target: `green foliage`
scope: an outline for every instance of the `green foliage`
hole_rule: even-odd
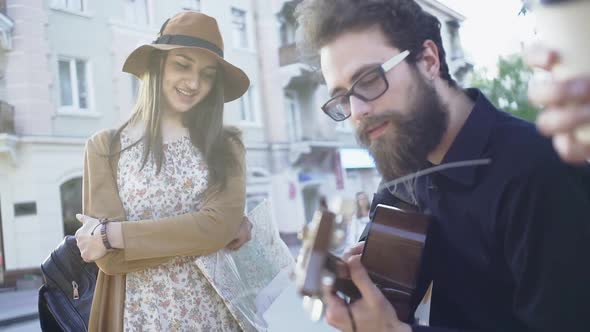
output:
[[[528,83],[533,74],[533,70],[525,65],[520,55],[512,55],[505,57],[500,57],[497,63],[498,75],[494,78],[489,78],[488,72],[485,69],[474,72],[472,79],[472,85],[480,89],[492,102],[495,106],[516,116],[529,121],[534,121],[540,110],[529,102],[527,93],[528,87]]]

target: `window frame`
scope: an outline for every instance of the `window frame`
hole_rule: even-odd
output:
[[[67,232],[67,225],[66,218],[69,217],[70,223],[69,222],[70,230],[74,231],[78,228],[75,222],[75,215],[66,215],[66,212],[72,212],[66,208],[68,204],[74,204],[76,205],[73,210],[74,212],[77,208],[81,208],[82,203],[81,196],[83,189],[83,178],[81,174],[76,176],[69,177],[64,181],[59,184],[60,204],[62,229],[65,235],[72,235],[71,232]],[[77,199],[70,200],[66,200],[68,196],[65,189],[70,189],[74,191],[74,195]],[[80,205],[76,204],[80,202]]]
[[[295,33],[296,29],[290,21],[285,20],[281,22],[279,22],[279,32],[280,46],[283,47],[291,45],[295,43],[296,41],[296,35]]]
[[[86,0],[53,0],[51,6],[53,8],[58,9],[62,9],[68,11],[74,12],[81,13],[87,12],[87,5]],[[76,9],[71,6],[68,6],[68,2],[69,2],[73,1],[80,2],[81,10]]]
[[[303,141],[303,132],[301,116],[301,109],[296,91],[288,91],[287,89],[284,93],[285,108],[287,112],[288,123],[287,124],[289,136],[289,139],[294,142]]]
[[[93,111],[93,101],[94,103],[93,94],[91,63],[87,58],[63,55],[59,55],[57,62],[58,92],[58,110],[60,114],[87,115],[95,115]],[[72,105],[63,105],[62,94],[62,86],[61,75],[59,67],[62,61],[67,62],[69,69],[71,87]],[[80,108],[79,78],[76,68],[76,63],[81,60],[84,64],[86,91],[86,108]]]
[[[142,82],[141,80],[133,75],[130,75],[131,95],[131,99],[133,102],[137,102],[136,101],[139,96],[141,88]]]
[[[54,10],[66,13],[80,16],[85,17],[91,17],[92,13],[89,10],[88,6],[89,0],[79,0],[82,8],[81,10],[74,9],[66,3],[73,0],[52,0],[48,7]]]
[[[245,50],[252,51],[254,50],[253,43],[253,39],[251,35],[252,23],[250,19],[250,15],[249,11],[243,8],[236,6],[230,6],[230,23],[232,34],[232,45],[234,49],[239,50]],[[243,13],[243,23],[244,27],[243,32],[245,39],[246,46],[241,45],[242,38],[237,38],[237,32],[235,20],[235,16],[234,12],[239,12]]]
[[[123,7],[123,21],[126,25],[144,27],[150,27],[152,23],[152,19],[151,0],[124,0]],[[138,22],[137,17],[137,5],[134,4],[138,1],[142,1],[145,5],[145,22]],[[133,22],[128,15],[128,8],[130,5],[133,6],[134,18]]]
[[[239,123],[246,126],[259,127],[261,126],[261,120],[260,115],[258,111],[258,102],[256,94],[256,88],[254,84],[251,84],[250,88],[237,100],[238,108],[239,113],[240,111]],[[242,106],[247,105],[244,113]],[[242,117],[245,113],[246,117]]]
[[[190,11],[194,11],[201,12],[202,5],[202,1],[200,0],[183,0],[183,2],[182,7],[181,5],[182,10]]]
[[[349,119],[345,119],[347,120],[336,122],[336,131],[342,133],[352,133],[354,132],[354,128],[353,128]]]

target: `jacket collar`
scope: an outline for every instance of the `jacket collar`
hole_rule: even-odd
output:
[[[493,105],[478,89],[467,89],[466,93],[475,103],[473,108],[469,116],[442,160],[441,164],[485,158],[485,149],[489,141],[494,126],[497,109]],[[466,185],[472,185],[475,181],[477,167],[446,168],[438,173],[456,182]]]

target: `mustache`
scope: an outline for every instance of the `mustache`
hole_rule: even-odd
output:
[[[360,121],[357,127],[357,139],[363,144],[367,144],[369,140],[368,135],[368,129],[380,124],[386,121],[391,121],[394,125],[398,125],[400,123],[401,119],[399,112],[392,110],[386,111],[380,114],[367,116]]]

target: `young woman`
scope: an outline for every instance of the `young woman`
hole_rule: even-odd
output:
[[[225,304],[196,263],[196,256],[208,255],[229,246],[235,249],[249,239],[250,225],[242,220],[245,201],[244,148],[237,130],[223,127],[223,103],[240,97],[248,89],[249,81],[244,72],[223,59],[223,42],[215,19],[200,13],[183,11],[164,23],[159,36],[152,44],[139,47],[126,60],[123,70],[142,79],[142,86],[132,117],[117,130],[100,132],[89,140],[86,147],[84,182],[84,215],[77,215],[83,224],[76,235],[83,259],[96,262],[101,269],[97,282],[89,324],[90,331],[233,331],[241,329]]]

